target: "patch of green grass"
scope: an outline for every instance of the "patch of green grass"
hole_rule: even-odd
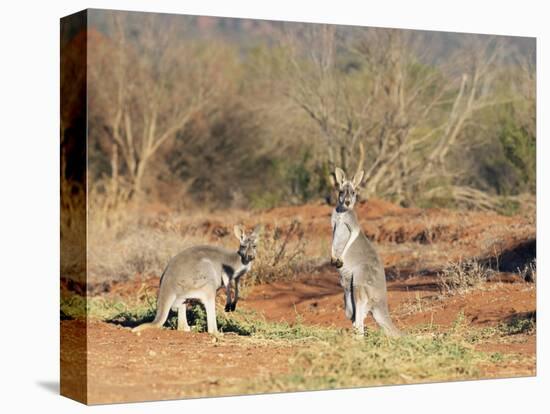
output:
[[[500,214],[507,216],[511,216],[516,215],[520,211],[521,205],[519,201],[511,199],[507,197],[502,197],[499,205],[496,211]]]
[[[419,325],[409,330],[404,337],[390,339],[377,330],[368,330],[364,337],[355,337],[350,330],[307,325],[298,320],[294,323],[275,323],[267,321],[255,312],[240,310],[228,314],[218,309],[217,321],[220,332],[239,334],[240,340],[231,339],[231,346],[258,344],[275,347],[293,347],[293,352],[289,359],[290,373],[237,384],[239,392],[267,392],[354,387],[374,385],[412,383],[479,378],[483,376],[483,367],[510,363],[515,356],[506,354],[481,352],[475,349],[477,345],[501,336],[528,332],[535,327],[532,318],[517,319],[496,327],[477,329],[470,326],[463,314],[459,314],[451,328],[444,329],[436,325]],[[98,298],[90,298],[86,305],[88,316],[108,322],[131,326],[152,320],[154,316],[154,305],[148,302],[125,303]],[[202,305],[197,304],[188,308],[188,319],[194,331],[206,332],[206,315]],[[62,311],[65,315],[80,316],[74,314],[75,309],[82,309],[82,302],[75,298],[62,302]],[[177,324],[176,313],[171,313],[165,326],[174,330]]]
[[[499,331],[504,335],[529,334],[533,334],[536,330],[536,322],[534,317],[530,315],[525,315],[512,318],[505,323],[501,323],[498,327]]]
[[[216,315],[218,330],[225,333],[231,332],[243,336],[250,336],[252,333],[252,324],[248,323],[242,323],[230,317],[226,316],[225,312],[217,311],[217,315]],[[207,321],[205,308],[200,304],[196,304],[187,309],[187,319],[189,324],[194,332],[207,332]]]
[[[341,334],[342,330],[317,327],[300,323],[289,324],[284,322],[276,323],[268,322],[254,312],[239,309],[235,312],[227,313],[217,309],[217,321],[218,329],[222,332],[231,332],[243,336],[252,336],[258,339],[278,341],[302,341],[311,339],[320,340],[329,340]],[[118,300],[99,297],[92,297],[85,301],[83,297],[76,295],[61,299],[61,311],[64,319],[71,319],[88,317],[119,325],[132,327],[153,320],[155,315],[155,301],[149,297],[144,301],[125,302]],[[207,332],[206,312],[202,304],[198,303],[188,307],[187,314],[188,322],[194,332]],[[171,311],[164,326],[175,330],[177,326],[177,314]]]
[[[87,317],[126,326],[135,326],[141,323],[152,320],[155,314],[155,306],[149,297],[146,301],[124,302],[120,300],[100,297],[88,297],[87,299],[78,295],[72,295],[62,298],[60,304],[62,319],[79,319]]]
[[[260,339],[278,344],[287,344],[296,348],[296,353],[290,358],[291,374],[270,377],[267,383],[254,381],[243,386],[250,392],[306,390],[353,387],[373,385],[411,383],[480,378],[483,374],[482,366],[499,364],[508,361],[511,357],[507,355],[477,351],[474,346],[475,338],[481,341],[490,333],[471,327],[461,313],[451,328],[446,330],[436,325],[419,325],[400,338],[389,338],[377,330],[369,330],[364,337],[356,337],[348,330],[305,325],[300,322],[292,324],[267,322],[245,312],[232,317],[233,321],[248,332],[253,339]]]
[[[369,330],[364,337],[357,337],[344,330],[316,327],[309,327],[298,324],[287,328],[294,344],[297,339],[307,339],[308,343],[301,347],[291,361],[292,370],[290,374],[271,378],[269,384],[248,384],[251,391],[267,390],[274,391],[309,390],[332,388],[359,387],[373,385],[432,382],[437,381],[481,378],[483,374],[482,366],[499,364],[511,360],[513,356],[478,351],[474,348],[472,337],[482,338],[485,334],[471,327],[462,314],[459,314],[453,326],[447,330],[435,325],[418,325],[401,338],[389,338],[377,330]],[[286,337],[278,331],[286,328],[278,323],[266,329],[268,338],[272,332],[278,332],[276,337]],[[266,335],[265,328],[260,328],[260,335]]]
[[[479,329],[471,329],[464,336],[469,343],[476,344],[492,339],[505,339],[508,337],[519,334],[533,335],[536,331],[536,321],[533,313],[527,313],[518,315],[493,327],[486,327]]]
[[[335,335],[327,341],[318,341],[302,349],[292,361],[293,370],[290,375],[272,378],[271,390],[281,391],[298,390],[310,390],[332,388],[359,387],[373,385],[410,383],[479,378],[482,373],[479,367],[483,364],[495,364],[503,361],[505,357],[501,354],[476,351],[471,344],[453,330],[446,332],[429,331],[427,327],[421,327],[400,338],[388,338],[379,331],[369,331],[365,337],[356,338],[351,335]]]
[[[256,339],[279,342],[284,341],[288,343],[295,343],[307,341],[324,341],[333,339],[344,332],[340,329],[332,329],[303,324],[299,319],[296,323],[291,324],[284,322],[269,322],[255,312],[246,310],[239,310],[231,313],[217,312],[217,321],[218,329],[222,332],[231,332],[236,333],[242,336],[248,336]],[[194,330],[201,331],[206,331],[206,315],[203,307],[199,305],[195,305],[191,310],[194,314],[194,318],[191,324],[195,324]]]

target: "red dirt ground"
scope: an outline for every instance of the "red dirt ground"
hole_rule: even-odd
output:
[[[493,214],[439,210],[404,209],[382,201],[375,200],[358,206],[358,212],[363,228],[369,237],[376,241],[388,274],[388,292],[390,311],[397,325],[404,331],[422,324],[434,324],[448,329],[462,313],[466,322],[476,327],[494,327],[517,316],[536,313],[536,290],[533,284],[524,282],[513,270],[523,252],[515,251],[527,243],[535,243],[535,227],[533,221],[523,217],[506,217]],[[283,346],[275,348],[227,334],[221,340],[202,334],[163,330],[145,331],[138,336],[119,326],[91,320],[88,326],[88,394],[90,403],[116,402],[188,397],[203,395],[219,395],[252,378],[264,378],[290,372],[297,349]],[[295,278],[247,288],[239,307],[262,314],[267,320],[293,322],[299,318],[302,323],[330,327],[350,327],[350,322],[344,318],[342,293],[335,270],[326,264],[311,272],[304,272]],[[442,296],[435,273],[449,261],[467,257],[490,258],[509,261],[510,270],[496,274],[492,280],[464,295]],[[322,205],[280,208],[251,214],[243,214],[241,218],[248,226],[261,221],[268,227],[275,223],[283,227],[298,217],[302,221],[308,239],[330,238],[329,219],[330,207]],[[512,366],[484,366],[484,375],[490,377],[524,375],[535,375],[536,335],[516,334],[505,342],[487,342],[477,347],[482,351],[524,355],[524,363]],[[158,285],[158,277],[140,277],[132,281],[90,286],[92,292],[110,297],[136,297],[145,285],[154,293]],[[202,231],[214,241],[229,234],[221,218],[213,216],[199,224],[181,224],[183,231]],[[80,321],[68,320],[62,322],[66,337],[78,334],[77,326]],[[63,283],[62,294],[84,288]],[[367,326],[376,329],[372,319],[368,317]],[[62,361],[69,369],[75,361]]]
[[[91,340],[88,345],[88,389],[89,403],[94,404],[112,402],[137,401],[180,398],[198,396],[227,394],[227,389],[234,385],[252,378],[262,379],[269,376],[289,372],[289,356],[294,352],[290,347],[267,347],[256,343],[247,343],[240,338],[226,334],[222,340],[218,340],[205,333],[184,333],[172,330],[152,330],[142,332],[139,336],[120,326],[93,321],[88,324],[88,335]],[[76,321],[63,321],[69,325]]]
[[[491,283],[464,296],[458,295],[439,300],[439,290],[436,277],[415,277],[407,280],[388,282],[389,306],[398,326],[403,329],[420,324],[432,324],[448,327],[456,320],[459,313],[463,312],[466,320],[475,326],[491,326],[504,321],[518,314],[534,311],[534,288],[524,283]],[[241,304],[242,308],[261,312],[267,320],[293,322],[299,317],[304,323],[324,326],[349,327],[350,323],[344,316],[342,292],[334,272],[327,271],[314,275],[307,275],[289,283],[279,282],[255,287]],[[375,325],[372,319],[367,319],[367,325],[375,329]],[[415,308],[413,312],[410,308],[415,305],[421,309]]]
[[[220,341],[205,333],[184,333],[169,329],[144,331],[138,336],[119,326],[98,321],[90,321],[88,325],[88,402],[92,404],[112,402],[137,401],[203,396],[230,395],[232,389],[240,389],[238,385],[254,378],[259,380],[291,372],[293,357],[301,350],[297,347],[276,347],[259,344],[242,337],[226,334]],[[423,278],[414,278],[404,281],[391,281],[388,285],[391,312],[398,326],[406,331],[408,327],[432,323],[448,328],[462,311],[467,321],[477,327],[494,326],[517,314],[534,311],[534,288],[524,283],[490,283],[484,288],[463,296],[457,296],[442,300],[436,298],[432,282]],[[344,318],[341,292],[334,275],[327,271],[316,275],[308,275],[292,282],[281,282],[253,287],[239,305],[244,309],[253,310],[263,315],[267,320],[293,322],[299,317],[302,323],[332,327],[349,327],[350,323]],[[494,377],[534,375],[535,369],[536,339],[534,335],[516,334],[512,343],[485,343],[476,347],[481,351],[519,354],[528,357],[523,363],[512,366],[487,366],[482,368],[484,377]],[[69,337],[72,327],[81,321],[62,321]],[[422,310],[410,309],[420,298]],[[367,327],[377,329],[371,318],[367,319]]]

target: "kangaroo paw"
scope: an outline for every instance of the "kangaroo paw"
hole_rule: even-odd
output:
[[[236,302],[232,302],[234,303],[231,303],[230,307],[230,311],[232,312],[235,311],[236,307]]]
[[[224,310],[226,312],[231,312],[232,310],[231,308],[232,304],[226,304]]]
[[[331,258],[331,265],[336,267],[337,268],[341,268],[343,266],[343,262],[340,258],[332,257]]]
[[[145,323],[143,324],[142,324],[132,328],[131,331],[135,333],[140,332],[146,329],[149,329],[155,327],[153,324],[149,323]]]

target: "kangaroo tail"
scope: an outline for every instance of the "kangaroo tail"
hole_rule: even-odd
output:
[[[153,321],[149,323],[144,323],[133,328],[131,332],[138,332],[146,329],[153,328],[161,328],[165,322],[168,316],[170,310],[173,303],[176,298],[173,294],[170,295],[163,292],[162,286],[161,286],[157,303],[157,308],[155,317]]]
[[[400,330],[396,327],[392,321],[389,313],[388,308],[386,303],[378,306],[373,309],[373,316],[376,321],[384,331],[386,335],[393,337],[400,337],[403,335]]]

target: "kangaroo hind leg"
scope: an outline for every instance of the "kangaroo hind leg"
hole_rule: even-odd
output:
[[[354,316],[353,324],[355,333],[359,336],[364,336],[364,321],[367,315],[368,297],[366,291],[360,286],[353,286]]]
[[[204,298],[204,304],[207,316],[207,327],[208,333],[217,333],[218,331],[217,327],[216,314],[215,297],[215,293]]]
[[[178,306],[178,315],[177,330],[186,332],[190,332],[190,328],[188,324],[187,317],[187,309],[186,302],[184,302]]]

